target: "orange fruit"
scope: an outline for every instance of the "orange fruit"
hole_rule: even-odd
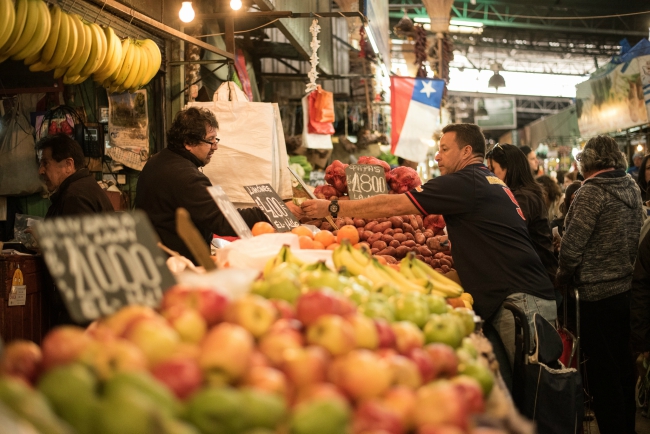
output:
[[[322,243],[322,245],[326,247],[335,242],[335,238],[334,236],[330,231],[326,230],[321,230],[321,231],[315,234],[314,236],[314,240],[318,242]]]
[[[256,222],[251,230],[253,236],[257,236],[266,233],[275,233],[276,231],[275,229],[270,223],[266,222]]]
[[[320,242],[315,240],[314,242],[313,240],[313,246],[312,248],[316,250],[324,250],[325,248],[325,246]]]
[[[291,230],[291,233],[293,233],[299,236],[306,236],[312,239],[314,239],[314,235],[311,230],[310,231],[307,227],[301,226],[297,226]]]
[[[379,255],[373,255],[374,259],[375,257],[379,263],[383,265],[387,265],[387,261],[383,256]]]
[[[370,250],[370,246],[368,243],[364,242],[360,242],[352,246],[355,247],[353,248],[364,250]]]
[[[312,238],[311,237],[302,235],[303,236],[299,236],[299,244],[301,249],[313,249],[314,247],[314,242]]]
[[[326,250],[334,250],[340,246],[338,243],[333,243],[329,245],[326,248]]]
[[[352,225],[345,225],[338,230],[337,237],[337,241],[339,244],[345,239],[349,240],[350,244],[354,245],[358,243],[360,238],[358,231],[356,227]]]

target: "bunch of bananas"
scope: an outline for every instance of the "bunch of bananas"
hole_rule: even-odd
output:
[[[102,84],[111,92],[134,91],[147,84],[159,70],[161,62],[161,54],[157,45],[151,39],[137,40],[127,38],[121,41],[112,28],[84,21],[79,15],[65,13],[57,4],[48,10],[47,4],[41,0],[17,0],[14,8],[13,0],[0,0],[0,16],[4,21],[4,27],[0,27],[0,63],[10,57],[15,60],[23,60],[32,72],[54,70],[54,78],[63,77],[64,84],[79,84],[92,76],[95,81]]]
[[[17,0],[15,8],[11,0],[0,0],[0,17],[2,17],[3,25],[0,29],[0,63],[11,57],[15,60],[21,60],[31,57],[40,51],[46,43],[51,29],[51,20],[47,5],[41,0]]]
[[[354,276],[363,276],[370,280],[376,288],[386,285],[392,286],[403,292],[430,293],[432,286],[428,279],[410,279],[393,268],[383,265],[365,251],[353,248],[345,239],[342,244],[334,250],[332,258],[334,263],[337,268],[345,268],[347,272]]]
[[[279,265],[285,263],[289,263],[301,267],[305,265],[303,261],[297,258],[291,251],[289,245],[283,245],[278,254],[267,262],[263,271],[263,276],[268,277],[275,268]]]
[[[409,254],[400,261],[400,273],[410,280],[417,280],[424,279],[432,284],[431,294],[439,295],[446,298],[453,298],[460,297],[464,293],[462,287],[455,282],[434,270],[424,262],[416,258],[414,254]]]

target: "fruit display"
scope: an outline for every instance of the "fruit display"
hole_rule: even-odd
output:
[[[10,58],[24,61],[31,71],[54,71],[54,78],[63,78],[64,84],[80,84],[91,76],[95,81],[102,84],[110,93],[128,91],[133,92],[145,85],[155,76],[160,67],[162,57],[158,46],[151,39],[137,40],[126,38],[121,41],[112,28],[85,21],[77,14],[66,13],[56,4],[48,9],[48,4],[40,0],[16,0],[15,8],[11,0],[0,0],[1,15],[5,21],[5,26],[0,32],[0,62]]]

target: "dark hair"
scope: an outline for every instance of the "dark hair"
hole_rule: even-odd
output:
[[[563,202],[560,206],[560,210],[564,216],[566,215],[572,202],[571,198],[576,191],[582,186],[582,181],[573,181],[567,188],[565,192],[565,197]]]
[[[562,192],[560,187],[557,182],[547,175],[540,175],[536,180],[543,188],[546,194],[546,197],[549,203],[553,203],[562,196]]]
[[[531,147],[527,146],[522,146],[519,148],[522,153],[527,157],[529,153],[533,151]]]
[[[600,135],[592,138],[588,141],[583,150],[577,157],[583,175],[605,169],[613,168],[625,170],[627,166],[626,158],[620,150],[616,141],[612,137]]]
[[[640,166],[639,171],[637,177],[637,183],[642,192],[644,193],[643,196],[645,198],[648,187],[648,183],[645,178],[645,169],[647,164],[650,159],[650,154],[645,156],[644,156]]]
[[[536,183],[531,173],[529,164],[525,155],[516,147],[510,144],[497,144],[487,153],[486,158],[497,162],[502,168],[506,169],[506,176],[505,183],[511,190],[526,189],[530,190],[542,199],[544,198],[544,194],[540,185]]]
[[[561,170],[557,171],[557,178],[556,178],[559,185],[563,185],[565,177],[566,176],[568,172],[564,170]]]
[[[50,135],[40,140],[36,145],[36,149],[40,151],[49,148],[51,149],[52,157],[56,162],[60,162],[68,158],[72,158],[74,163],[75,170],[79,170],[85,167],[85,161],[83,151],[81,147],[77,142],[67,135],[63,133],[52,135]]]
[[[456,134],[455,138],[456,142],[459,147],[470,146],[474,155],[484,157],[485,153],[485,138],[479,126],[475,124],[465,123],[459,123],[455,124],[449,124],[442,129],[443,134],[449,132],[455,132]]]
[[[565,174],[564,178],[566,179],[570,179],[572,181],[576,181],[579,173],[578,171],[573,171]]]
[[[185,110],[179,111],[174,118],[172,124],[167,133],[167,144],[169,149],[185,149],[185,143],[196,145],[205,137],[206,131],[206,125],[218,130],[218,123],[214,115],[210,110],[201,108],[192,107]]]

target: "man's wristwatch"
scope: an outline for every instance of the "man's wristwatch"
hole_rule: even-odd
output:
[[[337,218],[337,215],[340,209],[338,202],[338,200],[332,200],[328,208],[330,213],[333,218]]]

